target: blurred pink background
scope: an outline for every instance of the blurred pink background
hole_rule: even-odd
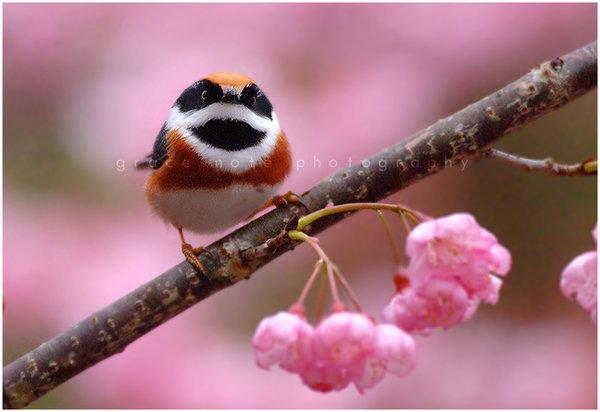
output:
[[[4,364],[9,362],[182,260],[176,232],[152,216],[141,191],[146,174],[133,170],[133,162],[148,153],[172,103],[185,87],[212,71],[232,71],[251,75],[268,95],[291,142],[295,158],[306,163],[291,176],[285,189],[300,192],[335,170],[327,165],[332,158],[340,165],[367,157],[517,78],[535,65],[596,40],[596,4],[423,5],[215,4],[159,5],[7,4],[4,13]],[[268,373],[255,367],[250,339],[259,319],[288,306],[295,299],[315,259],[304,246],[272,263],[247,280],[212,297],[132,344],[126,351],[95,366],[31,405],[35,408],[309,408],[596,408],[597,331],[586,312],[559,294],[559,272],[576,255],[594,246],[590,231],[596,222],[596,178],[553,178],[540,174],[527,174],[498,163],[471,161],[464,172],[454,168],[397,194],[388,200],[406,203],[434,216],[462,210],[471,212],[513,252],[514,264],[497,305],[484,307],[473,320],[457,328],[419,339],[419,367],[403,380],[391,377],[361,397],[354,389],[323,395],[303,387],[297,377],[276,369]],[[368,310],[378,317],[392,290],[393,265],[382,230],[373,214],[362,213],[324,233],[321,243],[351,280]],[[503,140],[498,147],[526,155],[574,161],[596,154],[596,95],[595,91]],[[190,237],[199,245],[215,237]],[[314,156],[323,162],[314,168]]]

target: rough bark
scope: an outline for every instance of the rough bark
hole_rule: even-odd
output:
[[[207,270],[205,274],[198,275],[186,261],[181,263],[25,355],[4,367],[3,402],[5,408],[23,407],[72,377],[108,357],[123,351],[131,342],[212,294],[245,279],[262,266],[294,247],[297,243],[288,238],[286,230],[293,229],[299,216],[322,208],[330,201],[336,204],[353,202],[376,201],[465,158],[481,155],[497,140],[539,117],[552,111],[596,87],[597,77],[597,52],[595,42],[561,57],[544,63],[516,81],[421,131],[411,138],[386,149],[370,158],[368,166],[366,162],[349,167],[322,181],[302,195],[303,206],[284,206],[272,211],[208,246],[200,258]],[[304,230],[315,235],[343,218],[348,214],[326,217]]]

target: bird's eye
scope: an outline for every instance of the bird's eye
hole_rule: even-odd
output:
[[[185,112],[193,110],[199,110],[219,100],[222,95],[221,87],[205,79],[203,79],[193,84],[184,90],[175,103],[175,105],[179,108],[181,112]]]
[[[272,105],[262,91],[255,84],[251,84],[244,88],[241,94],[241,100],[244,105],[257,114],[272,119],[271,115],[272,109]]]
[[[245,90],[245,91],[242,92],[241,99],[243,104],[248,107],[251,108],[255,106],[257,100],[256,96]]]

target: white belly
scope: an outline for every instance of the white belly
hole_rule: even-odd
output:
[[[237,224],[246,218],[255,210],[276,194],[279,185],[275,187],[266,185],[258,187],[247,185],[233,185],[226,189],[218,190],[190,190],[163,191],[154,193],[151,200],[151,204],[158,215],[175,226],[183,228],[196,233],[215,233]]]

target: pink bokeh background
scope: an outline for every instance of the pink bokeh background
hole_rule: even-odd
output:
[[[250,74],[267,93],[290,140],[297,163],[285,189],[300,192],[335,170],[328,164],[333,158],[339,167],[363,159],[515,79],[534,66],[596,39],[596,4],[417,5],[221,4],[152,5],[4,4],[4,364],[12,360],[177,263],[181,259],[177,233],[152,216],[141,191],[146,174],[133,170],[133,162],[148,152],[172,102],[188,84],[215,70]],[[352,389],[325,395],[309,391],[296,377],[279,370],[267,372],[255,368],[250,340],[259,319],[288,306],[298,293],[315,257],[303,246],[257,272],[252,279],[217,294],[132,344],[126,351],[95,366],[34,403],[31,407],[98,408],[374,408],[596,408],[596,329],[585,312],[561,296],[558,286],[560,272],[573,256],[594,247],[590,232],[596,220],[596,178],[562,179],[531,175],[494,163],[472,161],[464,171],[452,169],[390,197],[436,216],[463,210],[471,212],[512,251],[515,263],[496,306],[483,308],[472,321],[452,330],[419,339],[418,369],[403,379],[388,377],[381,385],[361,396]],[[383,232],[372,215],[365,213],[349,219],[322,235],[322,245],[351,279],[368,310],[377,316],[393,290],[391,278],[394,269]],[[573,161],[596,154],[596,95],[595,91],[506,139],[499,147],[527,155]],[[203,244],[219,237],[196,237],[194,243]]]

